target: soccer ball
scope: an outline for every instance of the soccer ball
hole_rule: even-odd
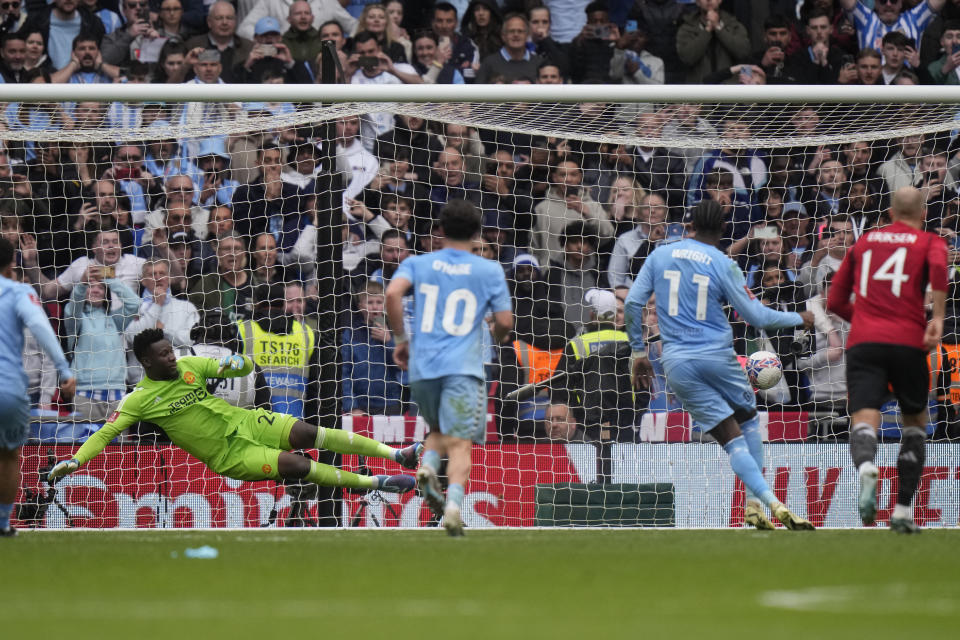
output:
[[[782,376],[782,367],[781,362],[777,355],[768,351],[758,351],[749,356],[746,365],[746,372],[751,383],[755,388],[763,390],[772,388],[779,382]]]

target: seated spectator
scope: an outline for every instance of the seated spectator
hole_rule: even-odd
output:
[[[439,218],[439,211],[448,201],[456,199],[466,200],[478,205],[479,197],[479,191],[476,183],[470,183],[466,182],[464,166],[464,155],[455,147],[447,145],[438,156],[437,160],[434,164],[434,178],[425,202],[418,200],[421,209],[416,213],[424,225]]]
[[[216,271],[216,246],[217,238],[233,231],[232,211],[229,206],[219,205],[211,208],[207,228],[206,240],[200,242],[200,250],[198,255],[202,265],[202,272]]]
[[[896,153],[880,166],[877,173],[886,183],[887,190],[891,193],[904,186],[912,186],[916,181],[919,168],[919,157],[923,139],[923,135],[911,135],[902,137],[898,141],[899,148]]]
[[[937,84],[950,85],[960,84],[960,75],[957,71],[960,66],[960,21],[950,20],[945,23],[939,42],[942,49],[942,55],[927,66],[927,70],[933,82]]]
[[[477,73],[476,82],[481,83],[488,83],[496,76],[503,77],[503,82],[508,83],[519,78],[535,78],[542,59],[528,50],[526,45],[529,33],[529,26],[525,17],[519,14],[513,14],[506,17],[503,23],[501,34],[503,41],[503,46],[500,50],[490,54],[483,58]]]
[[[632,286],[635,276],[645,259],[665,236],[667,213],[666,203],[661,195],[649,192],[640,198],[637,214],[637,224],[633,229],[617,237],[608,266],[608,283],[615,288]]]
[[[664,69],[664,61],[646,50],[647,34],[638,29],[632,32],[624,33],[618,40],[610,61],[609,77],[612,82],[630,85],[663,84],[665,76]]]
[[[130,288],[137,287],[143,259],[130,254],[121,253],[120,233],[115,229],[101,229],[92,234],[91,257],[81,257],[72,262],[68,268],[55,279],[51,280],[41,272],[37,264],[37,253],[36,246],[26,250],[21,246],[21,256],[24,273],[32,284],[38,285],[42,300],[55,300],[68,293],[79,283],[94,280],[102,281],[115,278]]]
[[[866,85],[873,85],[882,84],[882,55],[876,50],[869,48],[860,50],[856,57],[857,80],[857,84]]]
[[[148,0],[119,0],[124,19],[117,25],[111,25],[102,41],[103,49],[103,57],[106,62],[119,66],[127,66],[133,60],[140,60],[139,54],[144,47],[144,41],[153,41],[161,36],[150,22]],[[144,59],[143,62],[153,62],[156,60]],[[167,0],[172,2],[177,0]]]
[[[468,84],[473,82],[480,65],[480,57],[477,48],[469,38],[456,31],[458,23],[458,10],[454,5],[448,2],[442,1],[434,4],[431,19],[431,29],[437,36],[441,43],[448,39],[452,49],[451,59],[454,65],[462,74]]]
[[[291,3],[286,0],[258,0],[243,17],[242,21],[237,29],[237,33],[241,38],[253,39],[256,23],[264,17],[271,17],[281,24],[285,33],[288,29],[286,22],[290,12]],[[339,2],[328,0],[315,0],[310,3],[312,19],[312,24],[322,32],[322,25],[335,21],[342,30],[352,31],[356,24],[355,18],[346,11]]]
[[[620,28],[610,21],[609,11],[606,2],[596,1],[587,4],[584,9],[587,19],[580,33],[573,39],[571,49],[571,58],[577,62],[571,69],[571,75],[574,83],[596,82],[605,83],[610,81],[611,62],[614,55],[614,48],[621,40]]]
[[[87,197],[79,212],[74,218],[72,228],[73,232],[80,232],[91,229],[107,229],[114,228],[119,231],[122,253],[133,253],[135,248],[135,237],[140,234],[130,226],[129,203],[126,197],[117,193],[117,187],[113,180],[105,178],[94,182],[86,193]],[[84,241],[84,233],[73,233],[71,237],[71,247],[76,251],[86,249],[76,244]]]
[[[306,299],[304,286],[297,282],[287,283],[284,287],[284,313],[288,315],[296,321],[307,326],[314,331],[319,331],[319,325],[315,305],[314,305],[308,316],[308,304]]]
[[[25,28],[18,32],[24,35],[26,46],[24,61],[24,70],[31,72],[42,77],[47,77],[55,70],[54,66],[47,53],[47,47],[44,33],[39,30],[34,28],[28,29]]]
[[[383,5],[378,3],[365,5],[353,30],[354,36],[354,45],[356,46],[359,34],[368,33],[375,37],[381,51],[395,63],[407,63],[404,47],[398,42],[393,41],[391,30],[389,26],[390,21]]]
[[[276,240],[272,234],[266,232],[256,235],[251,244],[251,261],[252,283],[254,287],[263,284],[283,284],[291,278],[286,269],[279,263],[279,255]]]
[[[946,185],[948,156],[946,151],[942,149],[931,149],[921,157],[918,168],[917,182],[913,185],[922,191],[926,205],[926,229],[933,231],[939,228],[950,228],[956,224],[952,209],[958,199],[957,190]]]
[[[723,209],[727,224],[724,231],[724,241],[720,244],[721,249],[725,249],[728,242],[738,240],[748,233],[751,225],[758,221],[759,212],[749,204],[748,200],[739,195],[734,186],[735,177],[731,171],[724,169],[714,169],[704,178],[703,187],[703,199],[719,203]]]
[[[588,440],[583,430],[577,423],[573,410],[566,404],[551,404],[547,406],[543,422],[543,429],[547,439],[560,442],[584,442]]]
[[[170,231],[169,210],[174,209],[182,209],[190,212],[186,223],[188,228],[182,230],[190,230],[201,240],[206,238],[208,233],[207,224],[209,217],[209,211],[204,207],[194,204],[196,198],[195,183],[187,174],[169,174],[164,185],[162,198],[157,198],[159,206],[147,215],[145,219],[145,234],[151,238],[153,230],[164,227]]]
[[[847,187],[846,173],[842,164],[835,160],[828,160],[821,163],[816,172],[816,184],[806,191],[802,199],[808,210],[812,210],[814,219],[824,220],[831,215],[840,213],[841,205],[841,199],[846,193]]]
[[[448,42],[441,46],[438,37],[432,31],[423,31],[416,35],[413,44],[413,55],[412,66],[416,69],[424,83],[431,84],[464,84],[464,77],[452,62],[452,47]]]
[[[750,44],[749,35],[744,25],[731,14],[719,10],[720,0],[696,0],[698,11],[687,13],[681,18],[676,37],[676,50],[680,60],[686,67],[686,82],[700,84],[707,75],[732,66],[745,60],[750,52]]]
[[[264,17],[257,21],[253,38],[254,44],[247,56],[234,70],[235,81],[253,84],[266,83],[270,77],[280,77],[292,83],[311,83],[314,79],[302,65],[296,65],[294,57],[282,39],[280,22],[272,17]]]
[[[78,8],[78,0],[54,0],[54,2],[46,7],[41,6],[35,9],[31,9],[26,21],[21,29],[28,37],[35,32],[40,33],[53,69],[62,69],[70,63],[71,59],[74,39],[82,33],[91,35],[98,44],[106,33],[103,24],[96,15],[85,8]]]
[[[541,63],[537,69],[536,84],[565,84],[567,80],[560,67],[548,59],[547,61]]]
[[[261,171],[259,178],[253,182],[239,186],[234,193],[233,204],[233,215],[234,229],[246,239],[267,231],[274,235],[282,252],[290,250],[296,242],[302,229],[308,222],[305,199],[297,187],[282,181],[282,152],[277,146],[269,145],[261,149],[258,161]]]
[[[644,190],[637,185],[630,174],[621,174],[614,178],[608,189],[600,189],[603,196],[603,206],[615,227],[614,235],[617,237],[633,229],[636,225],[640,201],[646,194]]]
[[[224,0],[219,0],[210,5],[206,20],[208,32],[194,36],[185,43],[189,53],[194,53],[198,48],[202,50],[210,49],[219,53],[218,57],[211,56],[203,58],[210,64],[216,62],[219,67],[211,80],[203,79],[207,83],[212,82],[221,77],[223,82],[238,82],[233,73],[235,66],[246,60],[253,45],[249,40],[252,36],[252,27],[258,17],[251,24],[251,33],[244,38],[236,33],[237,22],[235,6]],[[198,57],[187,55],[188,66]],[[284,19],[285,15],[275,16],[278,20]],[[266,2],[258,2],[258,6],[266,5]],[[199,75],[201,70],[193,69]],[[208,70],[208,74],[212,74],[212,70]]]
[[[196,184],[201,182],[200,169],[182,153],[178,141],[173,137],[147,140],[145,144],[144,163],[145,169],[163,183],[162,186],[166,187],[165,183],[173,176],[185,175]],[[154,130],[158,132],[171,129],[170,123],[165,120],[157,120],[149,125],[148,130]]]
[[[791,75],[787,62],[787,53],[791,45],[791,23],[785,16],[778,14],[772,14],[764,22],[764,42],[760,50],[753,53],[746,62],[758,66],[763,70],[767,84],[793,84],[799,81]]]
[[[847,390],[845,368],[845,349],[850,324],[826,310],[826,299],[832,274],[828,274],[822,281],[817,295],[806,300],[805,309],[814,313],[814,325],[813,340],[810,351],[796,360],[797,368],[806,375],[809,381],[810,400],[813,404],[813,411],[843,411],[847,396]]]
[[[461,20],[461,33],[466,37],[471,39],[478,48],[481,60],[487,56],[500,50],[503,45],[501,33],[503,20],[497,3],[490,0],[471,0]]]
[[[525,186],[515,180],[516,166],[513,156],[508,150],[498,149],[493,153],[482,178],[479,206],[484,216],[484,227],[496,227],[507,233],[509,240],[517,246],[525,247],[529,245],[529,238],[533,225],[533,200]]]
[[[141,146],[134,144],[122,144],[114,148],[111,166],[102,176],[113,179],[122,192],[129,198],[133,223],[139,225],[145,222],[151,198],[158,194],[162,186],[144,166],[144,150]]]
[[[833,27],[830,13],[823,9],[815,9],[806,13],[804,20],[806,38],[810,45],[800,49],[788,57],[785,67],[785,73],[801,84],[849,84],[856,80],[856,72],[854,60],[839,47],[831,42]]]
[[[51,83],[93,84],[112,83],[120,77],[120,70],[118,66],[104,62],[102,58],[97,40],[94,35],[82,33],[73,39],[70,59],[68,63],[51,74],[50,79]]]
[[[344,173],[344,178],[347,183],[343,197],[343,209],[345,213],[349,212],[348,200],[357,198],[363,190],[376,176],[379,168],[377,158],[364,147],[360,139],[360,119],[356,116],[347,116],[336,120],[336,156],[337,170]]]
[[[297,0],[290,3],[286,18],[289,28],[282,34],[282,41],[289,51],[293,59],[298,62],[306,62],[312,65],[316,61],[322,50],[322,40],[319,32],[314,26],[314,16],[310,3],[304,0]],[[254,31],[256,31],[256,26],[264,18],[260,18],[255,24]]]
[[[439,130],[435,136],[431,148],[435,145],[442,151],[446,147],[452,147],[460,153],[464,175],[463,182],[473,184],[480,183],[486,153],[478,131],[471,127],[454,123],[442,123],[438,126]],[[438,162],[433,162],[433,168],[438,169]],[[514,133],[509,137],[514,140]],[[439,151],[434,158],[439,157]]]
[[[393,361],[393,342],[384,311],[384,289],[383,284],[368,280],[353,296],[355,311],[350,327],[344,330],[340,346],[342,365],[341,379],[343,411],[356,415],[398,415],[402,413],[402,396],[401,371]]]
[[[594,223],[583,220],[577,220],[568,224],[558,236],[562,249],[561,258],[550,261],[547,277],[549,299],[563,308],[565,321],[579,330],[590,321],[591,307],[584,302],[585,293],[591,289],[606,287],[606,275],[598,270],[597,245],[598,232]]]
[[[382,284],[385,288],[390,281],[397,268],[411,253],[406,241],[398,230],[388,230],[380,237],[380,244],[379,263],[370,263],[368,269],[372,267],[372,271],[368,271],[370,280]]]
[[[184,42],[196,30],[187,21],[184,9],[184,0],[161,0],[159,6],[158,17],[154,24],[159,37],[164,39],[168,42]],[[187,5],[191,5],[191,14],[198,14],[195,0],[185,0]]]
[[[404,115],[398,115],[395,127],[378,138],[374,147],[374,154],[381,159],[397,161],[405,157],[410,164],[410,175],[393,175],[397,179],[428,182],[433,158],[443,150],[443,144],[427,130],[426,121],[422,118]]]
[[[28,74],[24,67],[26,48],[25,36],[21,34],[10,32],[0,34],[0,83],[11,84],[26,82]]]
[[[186,64],[186,57],[188,50],[184,43],[171,41],[165,44],[161,49],[158,62],[155,68],[152,80],[153,83],[166,83],[175,84],[184,82],[189,69]]]
[[[414,202],[410,199],[402,196],[392,195],[386,195],[381,201],[381,216],[394,228],[402,232],[408,246],[413,246],[415,235],[411,223],[414,207]]]
[[[348,58],[346,71],[352,84],[396,85],[401,84],[419,84],[424,82],[415,68],[404,62],[396,62],[381,50],[381,44],[371,32],[360,32],[354,38],[354,53]],[[392,129],[394,125],[394,116],[389,111],[366,113],[362,120],[363,140],[368,141],[371,149],[375,139]]]
[[[911,41],[902,32],[892,31],[883,36],[881,49],[883,60],[881,67],[881,78],[883,84],[892,84],[894,78],[902,71],[908,68],[904,65],[907,61],[906,52],[911,46]]]
[[[813,297],[828,274],[835,273],[849,249],[853,246],[855,239],[853,225],[849,218],[841,213],[831,217],[822,232],[811,260],[803,265],[798,272],[796,283],[801,289],[801,295],[806,298]]]
[[[562,262],[565,256],[561,241],[564,229],[571,223],[576,221],[592,223],[591,229],[597,234],[591,241],[595,252],[599,244],[613,237],[614,228],[602,206],[593,200],[582,186],[583,173],[575,156],[569,155],[564,159],[558,160],[550,172],[549,187],[546,198],[535,207],[536,218],[534,235],[530,245],[541,264],[545,263]]]
[[[152,328],[161,328],[174,348],[192,346],[191,329],[201,320],[197,309],[189,302],[175,297],[171,288],[170,264],[163,260],[151,260],[144,263],[140,281],[141,301],[138,313],[125,329],[126,337],[131,346],[134,335],[145,329]]]
[[[550,8],[545,6],[533,6],[527,10],[527,17],[529,24],[529,34],[528,47],[533,47],[533,52],[544,60],[538,70],[538,82],[543,83],[541,70],[546,63],[552,65],[556,71],[556,76],[550,77],[564,78],[569,76],[570,68],[569,47],[558,42],[551,36],[551,15]]]
[[[216,270],[205,274],[196,279],[190,288],[188,299],[200,311],[222,310],[233,321],[239,318],[248,318],[252,310],[252,278],[247,268],[247,253],[244,238],[232,231],[217,237],[216,252]]]
[[[736,143],[752,136],[747,122],[735,117],[728,117],[722,121],[721,138],[734,143],[705,153],[692,170],[689,182],[687,205],[692,204],[702,199],[703,183],[707,174],[716,169],[726,170],[732,178],[737,200],[747,204],[752,203],[756,192],[767,183],[768,175],[766,153],[762,150],[740,147]]]
[[[230,205],[239,182],[231,178],[230,169],[231,159],[224,149],[222,138],[212,137],[201,142],[197,150],[196,165],[200,172],[199,181],[195,186],[199,193],[197,200],[201,207],[212,207],[216,205]]]
[[[67,338],[68,349],[72,352],[71,366],[77,377],[77,392],[74,401],[76,410],[83,419],[94,421],[105,421],[126,391],[126,352],[123,332],[135,316],[140,305],[140,299],[128,285],[108,271],[94,268],[72,288],[70,299],[64,310],[64,331]],[[117,296],[118,304],[113,304],[113,296]]]

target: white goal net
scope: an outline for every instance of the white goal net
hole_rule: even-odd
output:
[[[585,98],[544,99],[526,87],[488,87],[473,102],[451,101],[450,88],[433,87],[409,102],[388,94],[366,101],[329,94],[258,91],[268,101],[175,101],[111,86],[108,100],[76,86],[71,101],[30,102],[30,86],[7,93],[0,123],[0,226],[17,250],[16,277],[33,284],[78,378],[78,395],[71,403],[59,398],[55,367],[28,335],[24,357],[32,412],[17,522],[26,527],[431,526],[431,515],[419,496],[341,491],[309,485],[235,481],[215,474],[147,422],[130,429],[50,494],[43,475],[52,460],[68,457],[105,422],[144,373],[132,353],[132,337],[146,328],[161,328],[181,356],[246,353],[259,365],[250,377],[210,383],[209,390],[243,407],[268,407],[326,427],[347,430],[400,446],[425,438],[425,425],[410,397],[407,375],[392,362],[393,338],[384,324],[383,289],[404,258],[443,247],[438,213],[451,199],[469,200],[481,210],[484,230],[475,251],[503,267],[513,299],[516,330],[503,345],[488,339],[483,353],[489,399],[485,444],[477,446],[463,513],[467,526],[743,526],[744,493],[720,447],[691,422],[663,379],[653,345],[656,382],[649,393],[630,389],[622,302],[650,251],[682,237],[684,214],[700,199],[717,200],[729,216],[723,248],[741,266],[752,294],[776,309],[814,311],[817,325],[810,333],[756,330],[730,312],[738,355],[772,350],[783,362],[783,380],[757,397],[765,440],[765,476],[780,500],[819,526],[857,526],[855,470],[849,460],[843,349],[849,326],[824,310],[825,289],[848,248],[868,229],[883,223],[893,190],[916,185],[927,199],[927,227],[947,238],[951,276],[944,341],[931,356],[927,466],[915,501],[915,517],[922,526],[957,526],[960,428],[960,295],[955,286],[960,268],[960,127],[954,102],[843,102],[811,94],[806,101],[775,101],[771,92],[684,103],[662,91],[647,102],[603,102],[608,87],[575,87]],[[892,401],[883,413],[879,522],[886,523],[895,501],[899,411]],[[393,462],[307,451],[314,459],[368,473],[400,473]],[[518,402],[508,394],[563,370],[571,375]],[[580,361],[608,343],[612,358]],[[652,309],[644,320],[650,337],[659,333]]]

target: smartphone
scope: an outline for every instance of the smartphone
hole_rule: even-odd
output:
[[[277,53],[277,49],[275,45],[269,44],[260,44],[260,50],[265,57],[274,57]]]
[[[594,28],[594,38],[597,39],[604,40],[609,38],[611,31],[609,25],[595,25]]]
[[[954,54],[960,51],[960,43],[956,43],[952,45],[952,48],[951,53]]]
[[[625,23],[624,31],[628,33],[636,31],[638,28],[638,24],[636,20],[627,20]]]
[[[778,237],[779,233],[776,227],[771,225],[767,225],[767,226],[756,228],[753,235],[757,239],[772,239]]]
[[[116,278],[116,268],[113,264],[109,266],[105,266],[101,267],[102,279]]]
[[[358,63],[361,67],[368,68],[374,68],[378,66],[380,62],[379,58],[374,56],[361,56],[358,61]]]
[[[855,65],[855,59],[853,55],[846,54],[841,57],[841,67],[847,67],[845,66]]]
[[[753,72],[751,67],[747,65],[742,65],[740,71],[741,75],[748,77],[752,77],[753,73]]]

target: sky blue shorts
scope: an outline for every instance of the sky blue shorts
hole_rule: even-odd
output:
[[[5,394],[0,394],[0,449],[12,450],[23,446],[27,441],[29,434],[29,401],[25,394],[11,395]]]
[[[485,382],[479,378],[467,375],[454,375],[438,378],[411,382],[411,394],[419,409],[420,414],[425,420],[432,431],[438,430],[445,435],[481,443],[485,441],[487,396]]]
[[[714,355],[671,359],[663,358],[663,366],[669,387],[678,398],[697,426],[704,431],[709,431],[734,413],[751,414],[756,411],[755,392],[732,350],[729,355]]]

